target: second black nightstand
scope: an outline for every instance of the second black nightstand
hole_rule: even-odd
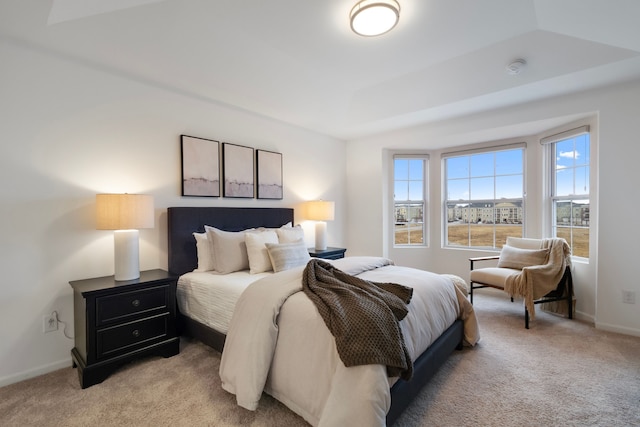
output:
[[[346,250],[346,248],[328,247],[324,250],[317,250],[313,248],[309,248],[308,251],[310,256],[313,257],[325,259],[337,259],[344,258]]]
[[[75,346],[71,352],[74,367],[77,367],[81,387],[85,388],[103,381],[107,376],[121,365],[141,356],[158,355],[169,357],[179,353],[179,340],[176,327],[176,293],[177,277],[162,270],[141,271],[139,279],[124,281],[115,281],[113,276],[109,276],[69,282],[74,292],[74,310]]]

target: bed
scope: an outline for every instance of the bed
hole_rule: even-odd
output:
[[[229,231],[239,231],[256,227],[275,228],[294,221],[293,210],[286,208],[242,208],[220,207],[168,207],[168,260],[170,272],[181,276],[193,271],[198,265],[196,248],[193,232],[203,232],[206,225]],[[399,379],[390,387],[391,404],[386,416],[386,425],[392,425],[413,398],[429,380],[454,350],[462,348],[464,333],[463,320],[457,319],[452,322],[413,363],[413,375],[410,381]],[[180,314],[179,322],[181,333],[199,340],[219,351],[223,350],[227,338],[225,334],[201,322]],[[301,413],[297,408],[292,408],[285,399],[281,399],[276,390],[273,395],[267,387],[266,391],[281,400],[296,412]]]

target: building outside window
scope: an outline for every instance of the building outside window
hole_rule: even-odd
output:
[[[394,161],[394,246],[425,246],[427,241],[426,219],[427,205],[426,194],[428,157],[422,155],[395,155]]]
[[[443,158],[445,174],[445,205],[447,222],[445,231],[446,235],[446,246],[484,249],[501,248],[506,242],[506,236],[523,237],[524,165],[524,144],[516,144],[504,147],[445,154]]]

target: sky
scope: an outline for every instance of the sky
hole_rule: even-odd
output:
[[[556,195],[561,196],[589,194],[589,165],[590,161],[589,142],[589,134],[584,134],[557,143],[555,155],[556,163]]]
[[[481,200],[518,199],[523,197],[524,181],[524,148],[479,153],[463,156],[445,158],[446,190],[448,200]],[[562,196],[589,194],[589,134],[584,134],[558,142],[555,146],[556,171],[555,176],[556,187],[555,195]],[[394,177],[395,183],[394,192],[396,201],[411,200],[423,200],[423,195],[426,161],[419,158],[401,158],[394,161]]]
[[[482,153],[465,156],[446,158],[447,196],[448,200],[472,200],[512,198],[522,198],[523,190],[523,164],[524,148]]]

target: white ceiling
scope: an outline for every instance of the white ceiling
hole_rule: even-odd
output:
[[[1,0],[0,5],[0,39],[35,47],[96,67],[211,102],[226,105],[342,139],[350,139],[430,121],[448,118],[640,77],[640,0],[401,0],[400,22],[394,30],[380,37],[364,38],[351,33],[347,15],[357,0]],[[505,65],[517,58],[525,58],[528,66],[517,76],[506,74]]]

